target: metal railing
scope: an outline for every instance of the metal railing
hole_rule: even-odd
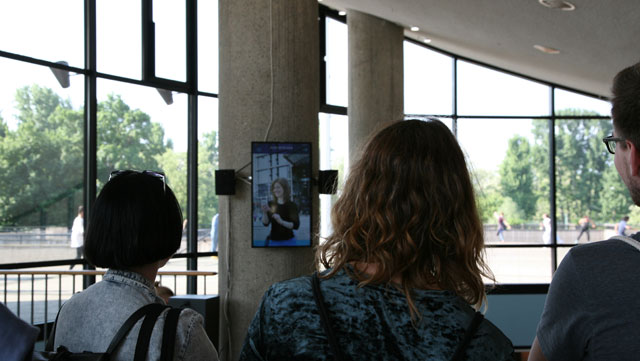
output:
[[[43,327],[44,336],[46,340],[48,325],[52,323],[64,302],[77,292],[82,290],[83,284],[82,279],[86,276],[95,276],[98,282],[107,270],[73,270],[41,269],[0,269],[0,294],[4,305],[22,319],[30,324]],[[157,280],[164,286],[173,287],[173,292],[177,295],[186,294],[187,277],[196,277],[198,284],[198,294],[207,294],[207,291],[217,293],[217,272],[211,271],[190,271],[168,270],[158,272]]]

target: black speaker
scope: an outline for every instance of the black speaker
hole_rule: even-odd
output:
[[[204,329],[217,350],[219,350],[219,305],[220,301],[218,295],[183,295],[179,296],[172,296],[169,300],[169,305],[178,308],[190,308],[201,314],[204,319]]]
[[[215,189],[217,195],[235,195],[235,171],[232,169],[224,169],[220,170],[215,170]]]
[[[318,179],[319,193],[322,194],[335,194],[337,190],[338,176],[338,170],[320,170]]]

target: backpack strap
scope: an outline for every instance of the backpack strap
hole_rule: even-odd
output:
[[[163,332],[162,344],[160,361],[169,361],[173,360],[176,332],[179,318],[182,308],[171,308],[168,312],[165,321]]]
[[[57,315],[52,328],[49,334],[49,336],[45,345],[44,351],[52,352],[53,350],[54,343],[55,339],[55,333],[59,315],[62,308],[62,306],[58,311]],[[45,327],[47,327],[45,322],[44,328]]]
[[[617,240],[622,241],[639,250],[640,252],[640,243],[632,238],[627,236],[625,236],[618,235],[610,238],[610,240]]]
[[[164,309],[170,306],[155,303],[144,306],[143,308],[149,307],[139,331],[134,356],[134,361],[144,361],[146,358],[150,342],[151,335],[158,316],[162,313]]]
[[[312,288],[314,297],[321,319],[322,324],[328,339],[332,352],[334,355],[335,360],[341,361],[345,359],[340,348],[339,347],[336,339],[332,329],[330,323],[327,310],[325,306],[320,288],[319,279],[316,271],[312,276]]]
[[[463,360],[466,349],[481,322],[483,321],[484,317],[481,313],[476,311],[474,316],[469,326],[468,327],[462,340],[459,344],[451,360],[452,361],[456,361]]]

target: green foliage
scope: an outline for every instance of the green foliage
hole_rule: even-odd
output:
[[[611,133],[611,122],[606,119],[589,119],[598,113],[577,109],[567,109],[557,112],[557,116],[578,116],[578,119],[557,119],[555,126],[555,147],[556,207],[559,218],[575,224],[586,213],[599,222],[613,222],[622,214],[627,213],[631,201],[626,189],[620,180],[613,164],[613,158],[606,150],[601,141],[603,137]],[[532,121],[534,141],[530,144],[523,136],[517,135],[510,139],[508,151],[500,167],[501,183],[504,194],[511,197],[526,219],[530,221],[537,219],[541,214],[550,212],[549,199],[550,186],[548,153],[549,149],[549,120],[536,119]],[[506,216],[508,210],[503,209]],[[513,218],[511,222],[516,223]]]
[[[529,218],[524,212],[519,205],[519,204],[509,197],[505,197],[500,207],[499,206],[500,211],[504,213],[505,219],[511,225],[516,225],[525,223]]]
[[[556,124],[556,201],[558,212],[572,223],[576,223],[583,214],[590,214],[593,218],[606,219],[612,216],[608,211],[603,211],[600,196],[603,192],[603,180],[606,170],[613,168],[613,158],[609,155],[601,141],[603,137],[611,133],[611,121],[602,119],[587,119],[597,113],[574,109],[563,110],[559,115],[573,115],[584,116],[586,119],[576,119],[558,120]]]
[[[5,128],[6,134],[0,141],[0,183],[2,187],[0,194],[0,222],[14,223],[20,218],[22,222],[39,224],[43,222],[62,225],[68,225],[68,204],[58,202],[63,198],[76,197],[82,182],[83,149],[82,144],[82,113],[72,109],[68,101],[63,100],[51,90],[35,86],[19,89],[16,94],[18,128],[15,132]],[[44,208],[50,208],[45,219]]]
[[[149,115],[137,109],[133,110],[117,95],[109,95],[106,101],[98,103],[98,125],[97,129],[98,139],[98,150],[97,154],[98,164],[98,179],[107,179],[110,172],[115,169],[145,169],[156,170],[161,168],[156,158],[165,152],[168,147],[164,142],[164,130],[160,124],[151,122]]]
[[[218,203],[218,197],[215,193],[215,171],[218,167],[218,143],[217,132],[213,131],[212,132],[204,134],[203,139],[199,141],[198,154],[198,224],[200,228],[206,228],[211,226],[211,221],[214,215],[219,212]]]
[[[531,148],[527,139],[521,136],[517,135],[509,139],[508,149],[505,157],[500,166],[500,183],[505,195],[514,201],[518,208],[522,213],[523,219],[531,218],[534,215],[537,198],[532,191],[534,179],[534,174],[532,168],[532,163]]]
[[[17,130],[9,130],[4,121],[0,121],[0,182],[0,223],[19,225],[51,225],[70,226],[76,207],[82,203],[82,196],[84,152],[84,136],[83,111],[73,109],[69,101],[63,99],[50,89],[35,85],[16,90]],[[139,110],[131,110],[119,96],[109,95],[106,100],[98,104],[98,151],[97,158],[99,179],[105,181],[112,169],[161,169],[160,165],[156,159],[168,149],[164,141],[164,131],[160,125],[151,122],[148,115]]]
[[[629,208],[633,206],[633,203],[626,187],[620,178],[614,166],[610,166],[604,171],[602,190],[599,199],[602,209],[602,214],[607,216],[603,217],[603,221],[610,222],[614,222],[618,220],[629,213]]]
[[[217,169],[218,163],[217,133],[214,131],[205,134],[199,142],[198,153],[198,228],[207,228],[211,226],[211,219],[218,211],[218,198],[215,192],[215,169]],[[164,153],[156,158],[162,169],[167,177],[168,183],[176,195],[182,209],[183,217],[187,218],[187,152],[176,152],[172,149],[168,148]]]
[[[473,172],[474,191],[475,191],[477,205],[481,220],[485,223],[491,223],[496,221],[493,213],[501,209],[504,200],[500,186],[500,182],[496,174],[486,170],[478,169]]]

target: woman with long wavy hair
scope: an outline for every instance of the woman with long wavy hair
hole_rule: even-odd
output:
[[[374,134],[364,147],[361,158],[353,165],[341,195],[332,210],[333,232],[318,249],[318,260],[327,269],[319,274],[320,303],[315,302],[311,285],[317,276],[308,276],[274,284],[265,294],[249,330],[241,356],[242,360],[279,359],[321,360],[332,359],[369,360],[373,359],[396,360],[509,360],[513,358],[513,348],[510,341],[491,323],[476,311],[486,299],[483,278],[494,279],[483,260],[484,250],[483,227],[478,214],[472,184],[463,153],[452,133],[444,124],[435,119],[426,121],[412,120],[394,122]],[[321,313],[327,316],[323,322]]]

